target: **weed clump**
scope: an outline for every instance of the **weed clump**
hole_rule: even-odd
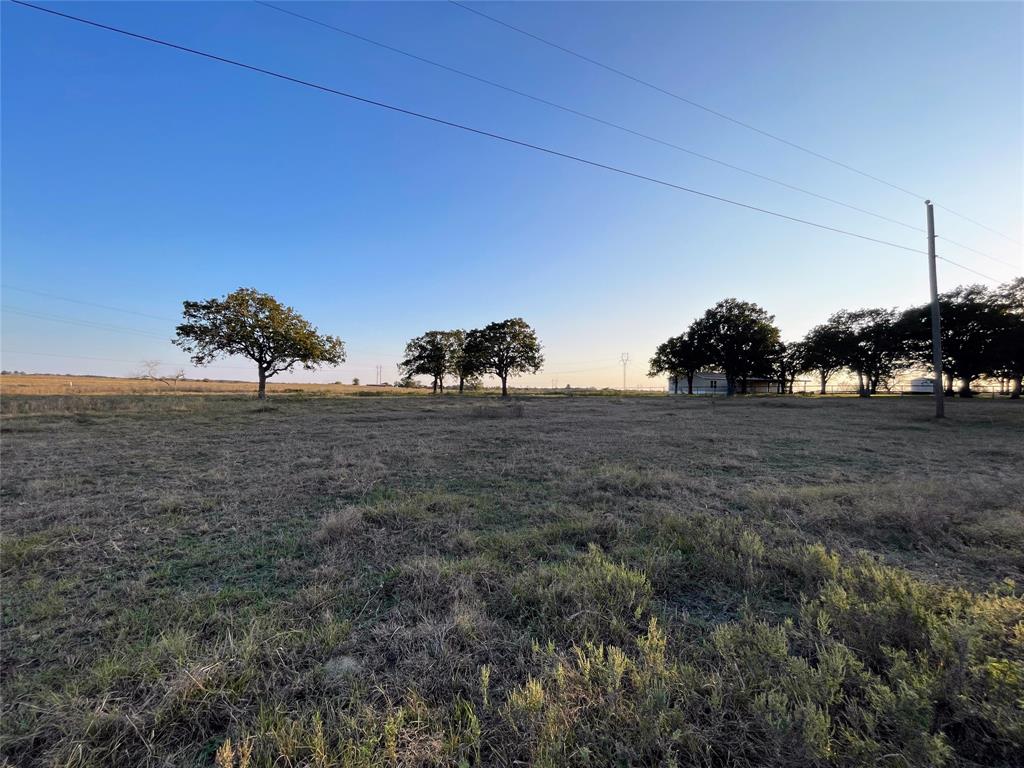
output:
[[[512,589],[518,608],[518,618],[535,629],[542,636],[564,639],[579,638],[619,640],[629,636],[631,629],[643,624],[651,602],[652,586],[646,575],[642,572],[611,560],[596,545],[591,544],[585,554],[574,561],[543,567],[521,577]]]
[[[338,543],[351,537],[361,529],[363,524],[363,513],[358,507],[348,506],[322,517],[319,527],[313,535],[314,542],[321,545],[329,545]]]

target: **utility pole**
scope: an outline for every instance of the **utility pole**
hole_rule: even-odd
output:
[[[944,418],[944,403],[941,337],[941,321],[937,287],[934,217],[933,206],[930,200],[926,200],[929,269],[931,305],[932,341],[933,365],[934,372],[933,391],[935,402],[935,418]]]
[[[623,385],[622,389],[625,394],[626,388],[626,373],[627,365],[629,361],[629,352],[625,352],[621,354],[620,358],[623,368]]]

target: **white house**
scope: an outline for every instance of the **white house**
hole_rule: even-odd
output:
[[[727,394],[727,381],[724,373],[711,371],[700,371],[695,374],[693,380],[693,393],[702,395]],[[758,378],[747,379],[747,394],[762,394],[777,391],[778,385],[777,380]],[[688,394],[688,383],[685,376],[675,377],[669,375],[667,390],[670,394]],[[740,381],[736,382],[736,392],[740,391]]]

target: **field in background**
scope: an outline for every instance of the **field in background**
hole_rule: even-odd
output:
[[[164,394],[255,394],[257,387],[256,382],[188,379],[179,381],[95,376],[66,376],[46,374],[5,374],[0,377],[0,392],[6,396],[29,395],[44,396],[137,395]],[[267,387],[269,395],[291,393],[322,394],[406,394],[423,390],[365,385],[276,382],[270,380]]]
[[[1024,440],[1024,408],[1012,401],[950,401],[945,422],[931,420],[929,399],[522,398],[508,404],[488,398],[273,397],[264,405],[245,397],[134,398],[122,395],[101,410],[47,398],[2,419],[2,736],[0,754],[19,766],[247,765],[251,766],[588,765],[1021,765],[1024,760]]]

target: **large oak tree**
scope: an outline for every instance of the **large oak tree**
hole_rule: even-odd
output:
[[[726,377],[728,395],[735,394],[737,381],[742,393],[746,393],[748,380],[757,377],[769,377],[773,375],[775,359],[780,344],[780,331],[774,324],[774,317],[756,304],[731,298],[719,302],[691,325],[688,335],[692,343],[705,353],[710,364],[719,368]]]
[[[501,380],[502,397],[508,397],[507,381],[510,376],[528,373],[537,373],[543,365],[542,347],[533,328],[521,318],[514,318],[492,323],[481,329],[474,329],[467,334],[465,349],[480,373],[491,373]]]
[[[222,298],[183,302],[183,322],[176,327],[177,337],[173,343],[191,355],[192,362],[198,366],[206,365],[223,356],[244,356],[256,363],[258,374],[258,398],[266,399],[266,379],[299,365],[310,371],[321,365],[337,365],[345,360],[344,343],[337,337],[319,334],[318,329],[302,317],[291,307],[283,305],[272,296],[250,288],[240,288]]]

